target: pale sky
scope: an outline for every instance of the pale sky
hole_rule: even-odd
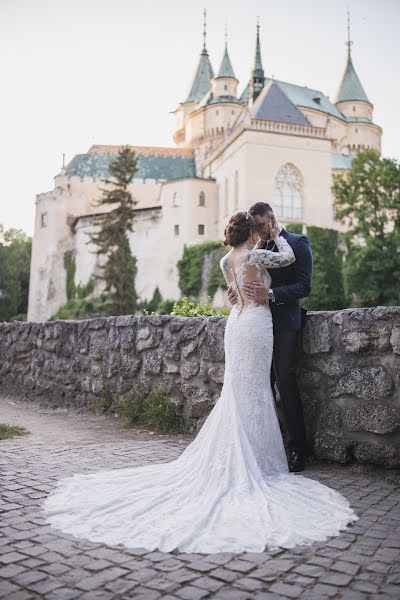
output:
[[[192,0],[0,0],[0,174],[0,223],[33,234],[35,194],[53,189],[53,178],[60,170],[63,152],[68,163],[75,154],[86,152],[92,144],[119,144],[173,146],[174,118],[170,113],[187,95],[198,61],[202,45],[202,10],[207,9],[207,45],[213,67],[217,71],[223,55],[225,22],[228,28],[228,47],[241,92],[249,78],[254,54],[256,19],[260,16],[262,57],[265,74],[281,80],[318,89],[332,98],[345,67],[347,27],[346,9],[350,6],[353,63],[369,98],[374,105],[374,121],[383,127],[383,156],[400,159],[400,87],[399,76],[400,38],[399,34],[400,0]]]

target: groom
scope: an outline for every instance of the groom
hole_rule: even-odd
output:
[[[271,288],[266,290],[263,283],[254,282],[245,285],[246,294],[259,303],[263,303],[268,298],[273,320],[274,334],[274,343],[271,382],[273,390],[275,381],[279,391],[284,418],[290,438],[289,444],[290,454],[288,463],[290,471],[297,472],[304,470],[306,447],[306,439],[302,406],[296,379],[296,344],[297,332],[301,329],[306,311],[300,307],[300,299],[309,295],[311,291],[312,263],[312,256],[310,244],[305,236],[290,233],[281,227],[280,233],[292,248],[296,258],[295,262],[286,267],[268,270],[271,277]],[[274,242],[269,240],[271,220],[276,220],[271,207],[268,203],[258,202],[247,211],[252,215],[256,223],[260,239],[257,248],[277,251]],[[228,297],[233,305],[237,302],[234,290],[229,286]]]

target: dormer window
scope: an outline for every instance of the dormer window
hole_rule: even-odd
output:
[[[321,98],[317,96],[313,98],[314,102],[316,102],[319,106],[321,102]]]

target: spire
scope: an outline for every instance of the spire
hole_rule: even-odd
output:
[[[232,66],[228,52],[227,41],[227,30],[225,30],[225,49],[223,57],[217,77],[234,78],[236,79]]]
[[[260,93],[264,86],[265,81],[264,72],[262,64],[260,42],[260,34],[259,36],[260,29],[259,18],[257,18],[257,26],[256,45],[254,63],[254,67],[252,71],[252,75],[251,79],[250,84],[251,91],[250,98],[254,101]]]
[[[185,101],[185,103],[192,102],[199,102],[209,90],[211,87],[211,80],[214,76],[214,72],[210,61],[206,45],[206,12],[204,9],[203,39],[203,46],[195,76],[192,83],[189,95]]]
[[[339,85],[335,99],[335,103],[354,100],[355,101],[361,101],[370,102],[357,75],[352,62],[351,51],[351,47],[353,43],[350,38],[350,13],[348,9],[347,27],[348,33],[348,38],[346,43],[347,49],[347,63],[346,68]]]

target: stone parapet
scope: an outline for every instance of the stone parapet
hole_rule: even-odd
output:
[[[66,407],[81,411],[87,410],[101,394],[105,380],[114,398],[128,393],[134,384],[140,381],[146,390],[159,389],[175,403],[177,413],[182,414],[187,432],[198,432],[220,393],[224,371],[224,333],[226,317],[189,318],[166,316],[133,317],[121,316],[77,321],[29,322],[0,323],[0,380],[2,391],[30,400],[38,399],[53,407]],[[298,375],[309,441],[317,457],[342,462],[356,461],[392,467],[400,467],[400,307],[379,307],[378,308],[309,313],[306,326],[299,342]]]

